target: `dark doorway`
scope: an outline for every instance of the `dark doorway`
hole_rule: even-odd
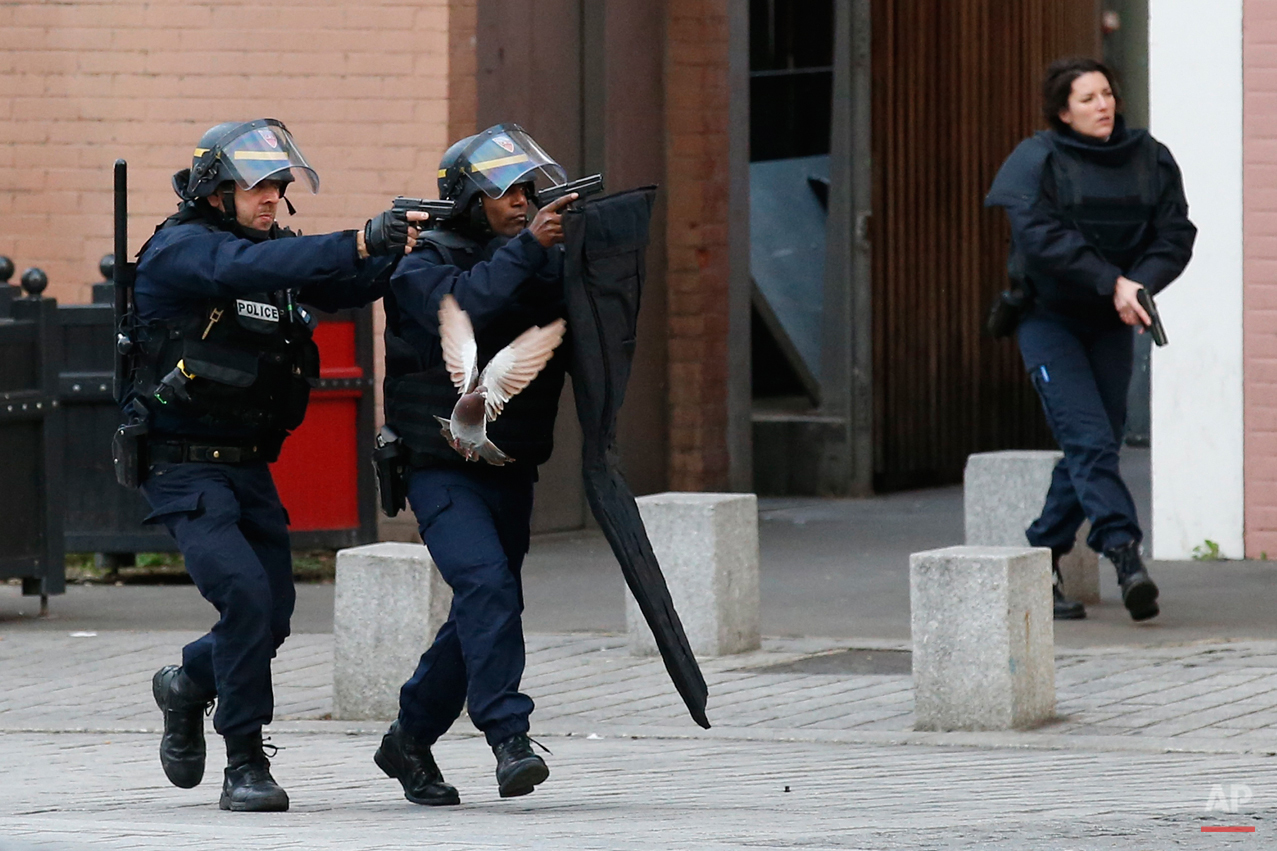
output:
[[[753,399],[765,409],[808,410],[819,402],[818,376],[819,340],[811,336],[812,318],[800,315],[818,299],[824,258],[812,256],[816,245],[823,252],[824,209],[827,205],[827,162],[810,159],[788,167],[751,167],[751,209],[760,203],[770,208],[752,210],[751,227],[764,229],[764,236],[755,235],[753,251],[788,252],[792,260],[754,265],[751,365]],[[817,157],[829,154],[833,63],[833,0],[750,0],[750,161],[756,163]],[[794,209],[776,210],[775,203],[802,203],[806,216],[796,217]]]
[[[750,68],[751,162],[825,154],[829,152],[833,62],[833,0],[750,0]]]

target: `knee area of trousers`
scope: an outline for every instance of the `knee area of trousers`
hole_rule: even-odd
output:
[[[519,598],[518,587],[513,577],[503,565],[501,570],[490,570],[483,573],[468,573],[459,581],[453,585],[454,598],[464,601],[465,605],[501,610],[517,607]]]
[[[1064,444],[1065,453],[1071,463],[1091,467],[1107,464],[1117,466],[1119,454],[1116,443],[1109,441],[1069,441]]]
[[[230,576],[222,583],[218,595],[224,602],[227,609],[225,613],[233,617],[246,619],[250,618],[264,626],[274,621],[273,601],[269,584],[264,581],[242,576]]]

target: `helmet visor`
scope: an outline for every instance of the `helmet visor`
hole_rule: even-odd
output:
[[[308,185],[312,193],[318,193],[319,178],[297,146],[291,135],[284,125],[271,118],[247,123],[237,136],[220,144],[222,164],[226,174],[243,189],[250,189],[264,180],[271,179],[287,182],[300,178]]]
[[[566,172],[524,131],[516,126],[505,127],[500,125],[480,134],[474,139],[465,155],[464,171],[486,195],[492,198],[499,198],[514,185],[531,181],[537,189],[566,182]]]

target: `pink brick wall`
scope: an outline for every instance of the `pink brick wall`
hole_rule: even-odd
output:
[[[1245,471],[1245,543],[1247,557],[1259,557],[1264,552],[1277,559],[1277,5],[1265,0],[1246,0],[1244,7],[1244,315]]]
[[[133,252],[175,204],[169,175],[190,163],[191,151],[203,130],[217,122],[267,116],[283,119],[322,178],[320,195],[296,191],[297,216],[283,221],[310,233],[353,227],[384,208],[396,193],[433,194],[434,172],[449,130],[449,0],[420,0],[414,4],[321,2],[264,4],[230,0],[207,2],[112,0],[105,2],[21,2],[0,4],[0,252],[11,257],[20,269],[37,265],[50,274],[50,294],[66,302],[87,301],[100,256],[111,251],[111,164],[117,156],[130,162],[130,242]]]

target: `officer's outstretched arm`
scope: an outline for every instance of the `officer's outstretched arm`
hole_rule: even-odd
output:
[[[333,312],[344,309],[362,307],[384,297],[390,292],[389,281],[399,258],[393,257],[371,257],[364,261],[363,268],[352,278],[310,284],[297,291],[297,300],[325,312]]]
[[[358,259],[354,231],[253,242],[228,233],[178,227],[159,232],[139,262],[138,275],[165,281],[166,287],[195,297],[222,297],[289,289],[300,289],[309,285],[353,280],[363,271],[365,262]]]
[[[419,249],[401,261],[391,280],[391,288],[400,309],[433,333],[438,334],[438,310],[444,295],[452,294],[470,318],[475,330],[479,331],[511,305],[521,286],[538,275],[549,261],[548,252],[527,229],[494,253],[490,260],[480,262],[467,271],[445,263],[440,255],[430,247]]]

